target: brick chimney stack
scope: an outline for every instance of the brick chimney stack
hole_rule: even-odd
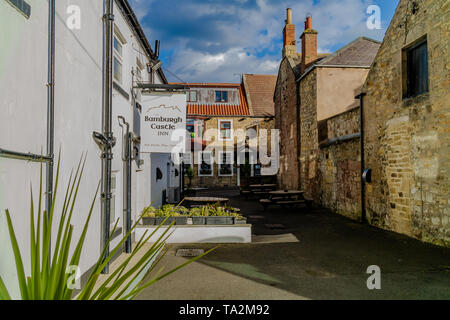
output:
[[[288,7],[287,12],[287,17],[285,27],[283,31],[283,37],[284,41],[283,46],[283,58],[287,56],[288,57],[297,57],[297,53],[295,35],[295,26],[292,21],[293,21],[292,16],[292,9]]]
[[[301,37],[302,43],[302,73],[304,73],[307,67],[318,58],[317,47],[317,42],[318,32],[312,28],[312,17],[308,16],[305,21],[305,30]]]

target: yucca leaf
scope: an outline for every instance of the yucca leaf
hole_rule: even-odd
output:
[[[0,301],[11,300],[11,297],[1,277],[0,278]]]
[[[217,248],[214,248],[210,250],[201,255],[190,260],[185,263],[184,263],[168,272],[163,275],[158,277],[158,278],[152,280],[147,283],[139,288],[136,289],[132,292],[124,297],[122,300],[126,300],[135,298],[137,295],[150,286],[175,272],[184,267],[200,259],[211,252],[215,250]]]
[[[123,244],[129,236],[135,229],[142,218],[142,214],[130,229],[129,231],[122,240],[118,243],[113,251],[105,260],[101,265],[97,265],[93,272],[94,273],[100,273],[109,261],[113,258],[117,251],[117,250],[121,248]],[[151,233],[149,237],[142,241],[146,242],[160,229],[162,225],[160,225]],[[100,293],[101,295],[101,290],[107,285],[103,284],[101,288],[96,291],[92,297],[97,297]],[[111,236],[107,244],[104,249],[104,250],[108,247],[111,240]],[[106,281],[107,283],[111,281],[114,277],[109,277]],[[134,249],[133,254],[137,254],[139,252],[135,250]],[[167,220],[169,218],[166,218],[166,219],[163,223],[164,224]],[[84,299],[87,299],[86,296],[83,296]],[[104,252],[103,251],[102,256],[106,253]],[[124,263],[122,263],[123,267]],[[119,269],[121,269],[120,266]]]
[[[39,277],[39,266],[36,262],[36,244],[35,223],[33,195],[32,188],[30,184],[30,193],[31,197],[30,206],[30,243],[31,267],[31,271],[32,277]],[[38,294],[38,289],[31,282],[29,285],[30,300],[31,299]]]
[[[9,232],[14,255],[19,286],[23,300],[28,300],[28,294],[27,290],[26,279],[24,269],[23,262],[15,233],[11,219],[10,214],[8,209],[5,211],[6,215]]]
[[[100,186],[100,183],[99,183],[93,200],[91,206],[84,228],[77,245],[72,257],[70,264],[72,266],[78,266],[85,240],[89,224],[98,194]],[[68,290],[70,289],[66,286],[63,294],[65,298],[70,299],[70,298],[72,294],[73,290]]]

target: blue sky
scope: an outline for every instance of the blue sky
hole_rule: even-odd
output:
[[[156,39],[161,40],[161,57],[166,75],[170,81],[203,82],[239,82],[241,73],[276,74],[281,60],[282,42],[282,32],[286,15],[286,8],[291,7],[296,28],[296,39],[300,37],[304,28],[305,17],[310,14],[313,18],[313,27],[319,32],[318,39],[319,52],[333,52],[360,36],[367,36],[381,41],[393,15],[399,0],[226,0],[129,0],[150,42],[154,43]],[[368,18],[367,9],[372,3],[381,7],[382,30],[368,30],[366,23]],[[298,51],[302,50],[299,44]]]

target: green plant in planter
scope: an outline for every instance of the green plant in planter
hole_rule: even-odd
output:
[[[30,275],[26,275],[21,253],[9,210],[5,210],[10,239],[14,255],[21,300],[69,300],[73,298],[74,290],[69,284],[69,269],[80,265],[80,261],[90,221],[99,189],[99,183],[78,242],[74,245],[73,240],[74,227],[71,222],[86,161],[86,157],[79,162],[75,175],[71,174],[61,210],[59,222],[54,226],[53,221],[59,181],[60,161],[59,156],[52,203],[50,212],[42,211],[42,164],[40,175],[39,205],[35,208],[32,189],[31,190],[30,221]],[[143,237],[137,242],[131,254],[103,281],[99,283],[100,276],[105,267],[119,251],[128,237],[132,234],[142,217],[140,216],[130,230],[116,246],[106,255],[106,248],[110,246],[112,236],[117,229],[118,221],[111,232],[111,236],[88,277],[87,282],[75,299],[80,300],[129,300],[134,298],[145,289],[183,267],[199,259],[210,251],[183,264],[163,274],[161,269],[154,273],[155,269],[168,250],[166,242],[170,235],[168,227],[149,249],[144,249],[145,244],[154,236],[161,226],[149,235],[146,231]],[[0,276],[0,300],[11,300],[11,296]],[[132,266],[129,262],[135,257],[140,257]],[[54,243],[50,252],[50,243]],[[56,233],[51,231],[56,227]],[[148,281],[143,281],[150,277]]]
[[[242,189],[246,190],[249,189],[250,182],[249,182],[251,174],[251,165],[250,165],[248,160],[246,158],[245,164],[241,164],[240,167],[240,173],[243,178],[243,180],[244,184]]]
[[[188,189],[191,189],[192,185],[192,180],[194,177],[194,171],[192,167],[193,166],[189,166],[186,170],[185,172],[187,177],[188,177],[189,182],[188,183]]]
[[[145,217],[153,218],[156,217],[156,211],[157,211],[154,207],[150,206],[146,208],[145,208],[142,213],[142,216]]]

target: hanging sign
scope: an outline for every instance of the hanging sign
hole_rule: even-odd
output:
[[[174,154],[185,153],[186,141],[186,118],[187,104],[186,93],[182,92],[172,93],[151,93],[142,95],[141,133],[141,153],[169,153]]]

